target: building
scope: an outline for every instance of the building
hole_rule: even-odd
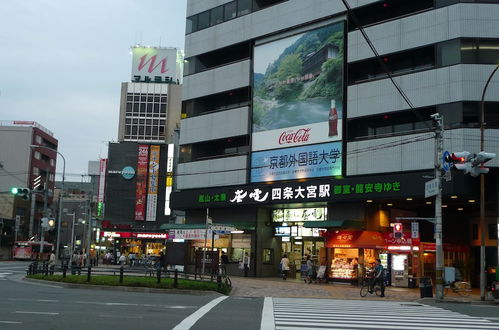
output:
[[[160,231],[160,225],[176,221],[177,215],[169,206],[170,194],[172,189],[173,157],[176,150],[175,144],[178,139],[178,132],[181,112],[182,52],[172,48],[140,47],[132,47],[132,81],[122,83],[118,143],[109,143],[108,160],[104,160],[104,168],[99,177],[105,177],[105,194],[99,197],[99,202],[103,202],[104,210],[102,218],[101,245],[117,253],[130,253],[159,255],[164,249],[167,236],[164,231]]]
[[[3,233],[1,243],[2,247],[11,246],[15,239],[16,218],[20,219],[17,234],[17,240],[26,240],[36,234],[40,234],[40,219],[43,215],[44,205],[44,194],[40,192],[32,193],[24,199],[10,193],[11,187],[27,188],[33,191],[35,178],[40,177],[40,184],[39,191],[46,183],[47,189],[46,199],[47,211],[47,216],[55,216],[56,211],[53,207],[53,201],[54,185],[58,142],[51,131],[34,121],[0,121],[0,190],[1,194],[0,215],[3,224],[2,229]],[[37,148],[31,146],[33,145],[42,146]]]
[[[329,279],[353,281],[378,257],[390,268],[394,285],[407,285],[412,276],[434,276],[435,250],[432,224],[423,221],[411,236],[411,222],[402,220],[402,238],[394,237],[392,226],[399,217],[434,217],[433,198],[425,198],[425,181],[434,174],[434,135],[431,115],[437,112],[445,117],[444,150],[479,152],[480,101],[485,82],[499,60],[499,5],[493,1],[472,1],[350,0],[348,13],[342,1],[318,0],[261,1],[257,0],[216,1],[189,0],[187,5],[186,64],[182,96],[183,108],[180,138],[181,153],[176,174],[178,190],[172,196],[172,207],[186,211],[186,224],[182,227],[164,226],[177,236],[203,227],[208,213],[214,223],[232,226],[245,233],[222,235],[208,246],[227,251],[231,260],[237,262],[246,251],[251,257],[250,272],[258,276],[274,276],[282,254],[288,254],[296,272],[300,271],[306,255],[313,255]],[[478,180],[453,171],[452,180],[443,184],[445,265],[457,265],[468,279],[475,280],[478,273]],[[487,163],[494,168],[486,175],[487,266],[496,264],[497,171],[498,159]],[[497,76],[490,84],[485,103],[485,151],[498,152],[499,124],[496,109],[499,99]],[[191,240],[189,265],[194,266],[194,254],[204,246],[197,240]],[[376,58],[358,27],[363,28],[380,56]],[[412,105],[407,103],[386,74],[388,70]],[[237,264],[230,266],[237,274]]]

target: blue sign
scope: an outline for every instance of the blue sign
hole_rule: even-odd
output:
[[[342,142],[332,142],[330,143],[320,144],[256,152],[252,154],[251,165],[251,182],[263,182],[296,179],[331,176],[338,176],[342,175]]]
[[[450,153],[448,151],[444,151],[442,159],[442,166],[443,170],[447,172],[448,171],[450,170],[450,165],[446,160],[447,157],[450,157]]]
[[[135,175],[135,171],[133,167],[129,166],[127,166],[122,169],[121,174],[124,179],[128,180],[132,179]]]

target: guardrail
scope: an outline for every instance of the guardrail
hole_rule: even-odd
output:
[[[228,276],[220,274],[207,274],[189,273],[176,270],[166,270],[159,268],[150,267],[140,268],[126,268],[122,266],[118,268],[94,267],[90,266],[86,267],[80,267],[63,263],[60,265],[50,265],[46,262],[41,263],[35,261],[30,263],[26,271],[28,275],[34,275],[39,274],[47,276],[50,275],[61,275],[65,279],[69,272],[72,275],[87,275],[87,282],[91,281],[92,276],[97,275],[106,275],[119,276],[119,283],[123,283],[124,276],[143,277],[156,277],[158,284],[164,278],[173,278],[173,287],[178,288],[178,279],[201,281],[208,282],[216,282],[220,288],[222,283],[230,287],[231,282]]]

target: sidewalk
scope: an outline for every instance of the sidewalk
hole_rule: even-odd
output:
[[[233,289],[231,293],[232,296],[267,297],[272,297],[287,298],[291,297],[298,298],[322,298],[341,299],[356,300],[360,299],[375,300],[402,301],[410,301],[417,302],[426,299],[435,299],[435,295],[431,298],[420,298],[420,288],[386,287],[384,298],[369,294],[364,298],[360,296],[360,288],[355,285],[334,283],[322,284],[314,283],[308,284],[301,280],[293,279],[289,279],[285,281],[280,278],[231,277]],[[462,297],[452,292],[445,292],[445,302],[458,302],[463,303],[480,302],[480,295],[479,290],[475,290],[467,297]]]

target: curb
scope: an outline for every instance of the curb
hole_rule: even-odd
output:
[[[151,293],[174,294],[202,296],[214,295],[219,296],[225,296],[218,292],[214,291],[192,290],[168,289],[149,288],[143,287],[119,286],[109,286],[101,285],[83,284],[69,283],[53,281],[34,279],[23,277],[24,281],[44,284],[51,283],[67,288],[80,289],[87,289],[104,290],[115,291],[132,292]]]
[[[491,301],[484,301],[473,299],[475,300],[468,300],[448,299],[424,298],[423,298],[416,300],[421,303],[432,302],[433,302],[437,304],[445,303],[456,304],[476,304],[491,305],[495,306],[499,305],[499,302]]]

